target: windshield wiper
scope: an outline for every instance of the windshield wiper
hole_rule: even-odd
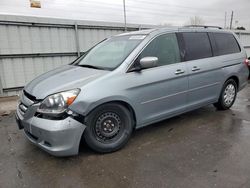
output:
[[[77,66],[83,67],[96,69],[103,70],[103,68],[91,65],[85,64],[80,65],[78,64]]]

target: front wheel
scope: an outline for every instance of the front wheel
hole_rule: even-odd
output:
[[[237,85],[235,81],[236,80],[230,79],[224,83],[220,96],[219,101],[213,105],[219,110],[226,110],[230,108],[234,103],[237,95]]]
[[[119,104],[113,103],[109,103],[100,106],[95,109],[86,117],[86,128],[84,132],[84,137],[87,145],[95,151],[103,153],[112,152],[117,150],[121,148],[126,144],[130,137],[132,133],[133,129],[133,120],[130,111],[125,107]]]

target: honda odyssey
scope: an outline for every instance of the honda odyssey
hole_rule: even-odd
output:
[[[235,34],[229,31],[213,28],[204,28],[184,27],[182,28],[165,28],[153,29],[121,34],[109,38],[96,45],[72,63],[46,73],[36,78],[24,87],[16,113],[16,118],[19,128],[23,130],[28,139],[37,146],[55,156],[63,156],[74,155],[78,153],[81,140],[85,140],[88,146],[95,151],[103,153],[112,152],[122,148],[128,141],[132,133],[136,129],[213,103],[218,110],[228,110],[234,103],[237,93],[247,85],[248,71],[246,53]]]

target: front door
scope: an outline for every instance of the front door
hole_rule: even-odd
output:
[[[138,57],[135,63],[144,57],[158,57],[158,63],[157,67],[142,70],[139,72],[131,72],[127,73],[126,77],[130,84],[129,90],[130,98],[132,98],[137,107],[137,118],[138,126],[142,126],[146,124],[160,120],[181,112],[185,111],[187,103],[187,92],[188,88],[187,69],[186,64],[181,62],[178,44],[177,41],[176,36],[173,32],[172,34],[164,34],[155,38],[155,39],[151,41]]]

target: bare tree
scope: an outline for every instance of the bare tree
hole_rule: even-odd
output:
[[[204,25],[205,22],[204,21],[201,17],[197,16],[193,16],[195,17],[190,17],[189,24],[192,25]]]
[[[245,27],[241,26],[242,27],[237,27],[236,30],[246,30]]]

